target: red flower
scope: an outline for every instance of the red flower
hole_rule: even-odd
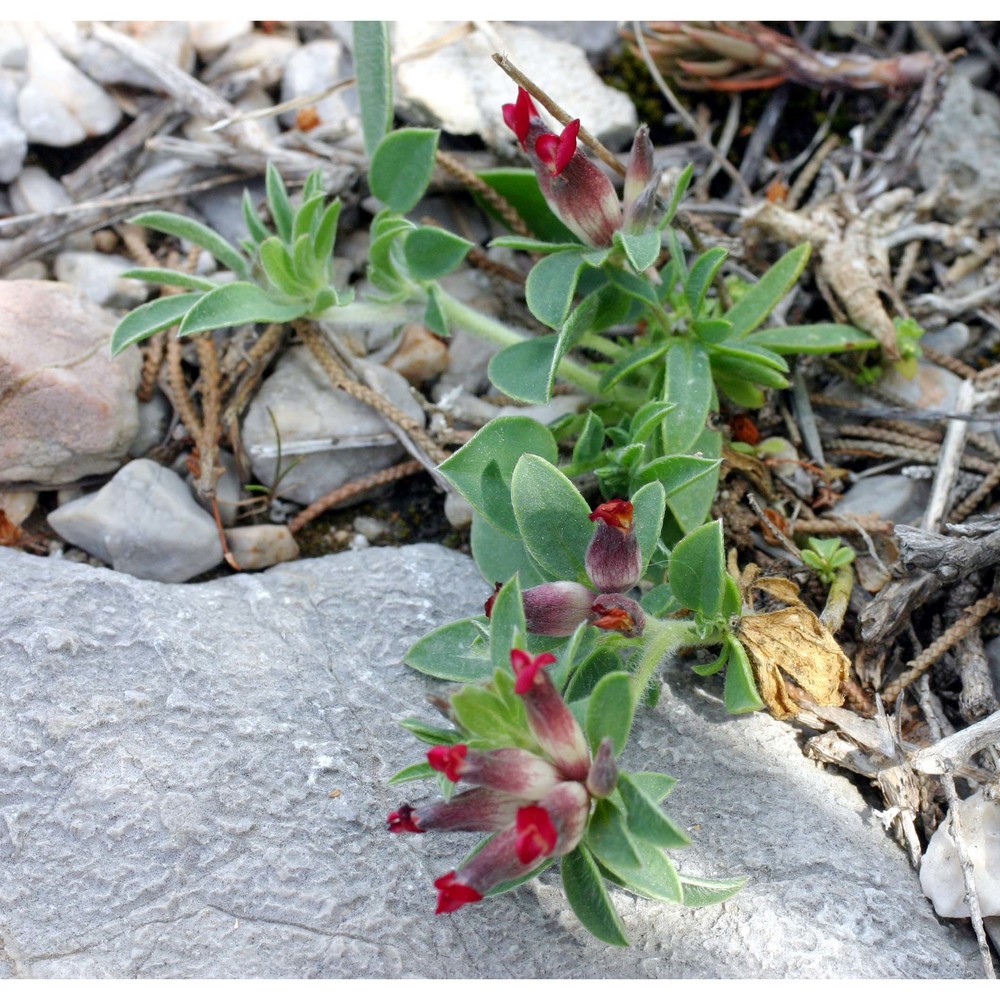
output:
[[[633,515],[633,505],[628,500],[611,500],[598,506],[589,517],[597,526],[586,551],[585,563],[588,574],[596,587],[604,593],[627,591],[637,584],[642,574],[642,557],[637,539],[632,527]]]
[[[426,832],[420,828],[413,816],[413,808],[408,804],[404,803],[398,810],[391,813],[388,818],[388,828],[390,832],[395,833],[409,832],[414,833],[421,833]]]
[[[541,584],[523,591],[522,596],[528,631],[536,634],[557,637],[572,635],[578,626],[588,618],[595,595],[593,591],[581,584],[569,581],[556,581]]]
[[[484,896],[469,886],[456,880],[456,874],[454,870],[436,879],[434,885],[439,893],[438,904],[435,912],[438,914],[454,912],[466,904],[480,901]]]
[[[441,745],[431,748],[427,754],[428,763],[436,771],[444,773],[450,781],[457,782],[463,773],[468,747],[462,744],[447,746]]]
[[[594,602],[590,622],[597,627],[607,630],[620,632],[628,638],[635,638],[642,635],[645,625],[645,617],[640,605],[635,601],[616,593],[602,594]]]
[[[516,843],[516,850],[519,860],[525,864],[531,864],[540,857],[550,854],[556,845],[558,835],[555,827],[547,811],[540,806],[526,806],[518,810],[516,821],[517,838]]]

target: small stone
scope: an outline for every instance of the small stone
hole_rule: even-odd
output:
[[[287,561],[296,560],[299,555],[299,547],[286,525],[251,525],[227,529],[225,535],[231,553],[242,570],[260,570]]]
[[[78,251],[68,251],[57,255],[55,261],[55,274],[58,279],[79,288],[89,299],[99,305],[129,310],[144,303],[150,295],[149,287],[145,282],[121,277],[123,272],[136,266],[132,261],[117,255]]]
[[[993,65],[986,57],[979,55],[968,55],[957,60],[953,65],[953,71],[955,75],[965,78],[975,87],[981,87],[985,86],[993,72]]]
[[[0,509],[11,523],[18,525],[22,524],[33,511],[37,502],[38,494],[32,491],[2,491],[0,495]]]
[[[36,259],[22,262],[4,273],[3,280],[32,280],[37,281],[49,279],[48,269],[43,261]]]
[[[0,439],[0,484],[23,481],[58,486],[89,475],[111,472],[120,465],[138,429],[136,391],[140,373],[140,351],[133,345],[112,359],[108,346],[117,318],[84,297],[76,288],[57,282],[0,281],[0,397],[4,398],[4,432]]]
[[[445,516],[451,526],[459,530],[471,528],[473,517],[473,509],[470,503],[457,492],[449,492],[445,498],[444,509]]]
[[[252,32],[253,22],[248,20],[232,20],[230,21],[193,21],[189,23],[190,39],[198,55],[206,60],[216,55],[237,39]]]
[[[128,450],[129,456],[133,458],[143,457],[153,448],[163,443],[166,436],[169,421],[173,411],[172,406],[162,392],[156,391],[148,402],[139,402],[138,407],[139,428]]]
[[[254,179],[248,183],[238,182],[221,186],[192,196],[190,200],[209,226],[236,246],[249,235],[242,210],[243,191],[248,189],[253,205],[259,205],[265,199],[265,187],[263,179]]]
[[[914,524],[923,516],[929,498],[930,486],[928,481],[907,476],[885,474],[862,478],[846,492],[834,511],[835,516],[856,513],[874,514],[893,523]]]
[[[18,87],[11,72],[0,70],[0,183],[8,183],[14,180],[21,171],[28,147],[27,136],[20,124],[17,115],[17,97]]]
[[[265,380],[250,406],[243,424],[243,440],[259,482],[302,504],[309,504],[348,482],[392,465],[404,454],[384,418],[372,408],[344,392],[333,388],[318,362],[307,348],[292,348],[280,359],[273,374]],[[368,365],[368,371],[376,378],[379,389],[391,402],[422,424],[424,416],[401,375],[377,365]],[[272,414],[280,435],[279,443],[268,411]],[[282,469],[278,468],[278,445],[282,453]]]
[[[385,521],[372,517],[363,515],[359,515],[353,519],[353,527],[357,533],[364,536],[368,541],[373,543],[378,541],[386,536],[389,530],[389,526]]]
[[[282,80],[281,97],[282,102],[319,93],[345,77],[345,51],[343,45],[335,39],[322,39],[309,42],[299,48],[286,63]],[[310,106],[316,114],[319,126],[342,125],[350,118],[350,113],[340,94],[332,94]],[[281,120],[289,129],[297,126],[297,111],[283,113]]]
[[[42,167],[30,166],[23,170],[11,186],[10,191],[11,204],[16,214],[46,213],[72,204],[72,199],[62,184],[46,172]]]
[[[21,126],[27,134],[28,141],[59,147],[73,146],[89,137],[107,134],[118,124],[122,114],[117,105],[102,88],[65,59],[39,29],[26,22],[20,25],[28,41],[28,81],[18,95],[18,112]]]
[[[17,24],[12,21],[0,21],[0,68],[7,70],[24,70],[27,65],[27,44]]]
[[[169,64],[189,73],[194,69],[195,52],[190,40],[188,22],[181,20],[161,21],[138,21],[112,22],[111,26],[150,50]],[[96,39],[88,38],[82,42],[80,55],[76,60],[81,70],[94,80],[107,84],[121,84],[149,90],[162,90],[162,85],[158,79],[135,64],[132,60]]]
[[[449,356],[448,345],[421,323],[412,323],[404,327],[400,340],[394,351],[385,362],[386,367],[401,374],[410,384],[417,385],[435,378],[448,368]]]
[[[981,789],[958,803],[959,820],[962,830],[962,839],[973,867],[977,895],[983,917],[1000,915],[1000,802],[988,799]],[[958,851],[952,836],[950,812],[931,837],[921,862],[920,871],[921,887],[941,917],[968,918],[970,914]]]
[[[968,326],[961,322],[953,322],[938,330],[926,332],[919,342],[951,357],[959,357],[968,346],[970,341],[970,331]]]
[[[298,39],[285,35],[251,32],[234,40],[222,55],[209,65],[201,75],[202,82],[211,83],[230,74],[251,69],[257,70],[261,86],[269,87],[280,80],[287,62],[299,48]]]
[[[101,490],[60,507],[49,515],[49,523],[63,538],[120,571],[139,578],[170,582],[183,582],[217,565],[223,558],[221,542],[213,518],[198,506],[184,482],[171,470],[145,459],[137,459],[127,464]]]

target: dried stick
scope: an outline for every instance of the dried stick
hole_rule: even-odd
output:
[[[963,420],[951,420],[948,424],[937,465],[930,498],[921,521],[921,528],[930,531],[938,530],[945,513],[958,476],[960,460],[965,447],[969,424]],[[967,379],[959,388],[954,408],[959,413],[970,413],[978,396],[973,380]]]
[[[495,208],[512,231],[524,237],[532,237],[533,233],[513,206],[491,186],[483,181],[456,158],[438,149],[435,160],[439,165],[461,181],[468,189],[474,191]]]
[[[910,760],[911,766],[916,770],[926,774],[937,775],[960,767],[974,755],[995,744],[1000,743],[1000,710],[985,718],[945,738],[938,737],[933,745],[922,748],[911,755]]]
[[[640,23],[636,21],[633,26],[636,41],[648,70],[659,88],[675,111],[700,144],[709,151],[713,158],[731,178],[739,189],[746,203],[753,202],[753,195],[745,179],[730,161],[721,155],[713,145],[702,138],[696,122],[673,92],[660,72],[651,56],[643,35]]]
[[[382,471],[374,473],[356,480],[328,493],[307,507],[288,523],[289,531],[294,534],[328,509],[359,494],[424,470],[423,463],[417,460],[408,460]]]
[[[908,665],[910,669],[886,686],[882,694],[883,699],[890,704],[906,688],[925,674],[937,661],[941,656],[955,645],[980,624],[981,620],[990,613],[1000,609],[1000,597],[990,594],[966,608],[961,618],[944,632],[914,660],[910,661]]]
[[[979,898],[976,890],[973,866],[964,842],[959,814],[959,800],[952,775],[946,769],[941,775],[941,781],[949,807],[949,820],[951,824],[952,841],[955,845],[966,888],[966,898],[969,906],[971,922],[975,931],[986,979],[997,979],[983,924]],[[931,697],[928,679],[923,677],[918,688],[918,699],[933,739],[938,743],[941,739],[941,730]]]

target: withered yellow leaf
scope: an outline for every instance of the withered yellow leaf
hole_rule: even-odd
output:
[[[783,718],[796,714],[797,706],[789,693],[780,671],[786,672],[818,705],[838,706],[844,704],[839,685],[848,677],[850,662],[829,631],[810,610],[797,601],[793,606],[762,614],[748,614],[743,616],[736,627],[736,633],[748,653],[762,696],[776,718]],[[759,585],[764,581],[757,581],[757,587],[772,592],[785,588]],[[775,579],[771,578],[767,584],[775,584]]]

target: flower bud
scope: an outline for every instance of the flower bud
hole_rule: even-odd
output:
[[[653,149],[647,126],[642,125],[636,133],[627,167],[623,193],[624,211],[624,230],[629,233],[641,233],[650,227],[656,213],[656,200],[662,171],[654,171],[653,156]]]
[[[522,595],[527,628],[529,632],[541,635],[560,637],[571,635],[581,623],[588,619],[595,595],[589,588],[571,581],[556,581],[538,585],[524,591]]]
[[[606,798],[613,792],[616,786],[618,777],[618,769],[614,754],[613,742],[611,737],[605,737],[601,742],[594,757],[586,783],[588,791],[596,798]]]
[[[604,593],[627,591],[637,584],[642,574],[642,557],[632,525],[633,517],[633,504],[624,500],[612,500],[598,506],[589,517],[597,526],[586,553],[585,562],[588,575],[598,589]]]
[[[576,719],[555,687],[544,667],[556,661],[552,654],[544,654],[534,657],[522,650],[514,649],[511,653],[511,662],[516,676],[515,691],[523,699],[530,728],[543,753],[549,758],[563,777],[579,781],[585,780],[590,764],[590,754],[584,735]]]
[[[594,602],[590,622],[596,627],[621,633],[627,638],[636,638],[643,634],[645,623],[645,617],[641,607],[637,602],[617,593],[601,594]]]
[[[523,798],[494,790],[480,787],[467,790],[446,801],[440,800],[416,807],[405,805],[389,816],[389,832],[413,832],[420,833],[431,830],[478,832],[494,832],[503,830],[515,823],[518,809],[527,804]]]

